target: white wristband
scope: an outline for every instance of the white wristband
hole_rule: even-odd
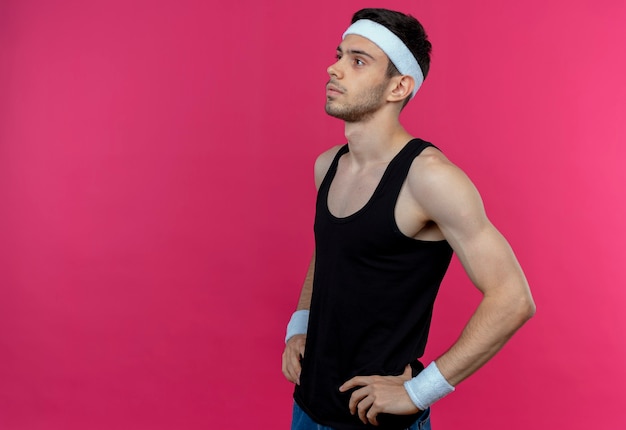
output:
[[[309,310],[299,310],[293,313],[287,327],[285,343],[292,337],[299,334],[305,334],[307,333],[309,314]]]
[[[425,410],[434,403],[455,390],[454,386],[451,386],[440,372],[434,361],[415,377],[410,380],[405,382],[404,386],[408,393],[413,403],[421,410]]]

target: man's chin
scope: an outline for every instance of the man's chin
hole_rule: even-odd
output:
[[[343,121],[347,123],[355,123],[363,121],[368,116],[364,115],[355,115],[351,113],[342,112],[326,108],[326,113],[330,116]]]
[[[338,118],[337,117],[337,111],[336,113],[333,109],[329,108],[328,103],[325,108],[326,114],[332,117]]]
[[[346,121],[344,112],[340,111],[341,110],[333,109],[331,105],[330,107],[330,102],[327,102],[325,109],[326,112],[329,116]]]

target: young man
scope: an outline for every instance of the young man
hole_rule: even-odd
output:
[[[408,15],[381,9],[365,9],[356,13],[337,50],[337,62],[328,68],[326,113],[344,121],[347,145],[335,147],[320,155],[315,164],[315,179],[318,190],[315,224],[316,249],[303,286],[298,306],[288,326],[282,373],[296,385],[292,429],[326,428],[351,430],[374,426],[391,430],[429,428],[429,407],[488,361],[535,311],[527,281],[509,245],[486,217],[480,195],[465,174],[429,143],[411,137],[399,122],[399,115],[406,102],[414,96],[428,71],[431,46],[420,23]],[[484,296],[459,338],[450,349],[425,368],[419,363],[426,343],[435,297],[454,250],[471,280]]]

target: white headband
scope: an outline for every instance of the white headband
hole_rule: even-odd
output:
[[[343,34],[342,39],[345,39],[346,35],[352,34],[364,37],[368,39],[378,46],[388,57],[401,74],[413,77],[415,84],[411,97],[413,97],[424,81],[424,77],[421,69],[416,59],[400,38],[384,26],[373,21],[365,19],[361,19],[353,23]]]

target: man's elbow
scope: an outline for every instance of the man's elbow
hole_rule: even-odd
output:
[[[530,294],[526,294],[517,301],[516,310],[516,315],[520,321],[520,325],[524,324],[527,321],[535,315],[536,311],[536,307],[535,303]]]

